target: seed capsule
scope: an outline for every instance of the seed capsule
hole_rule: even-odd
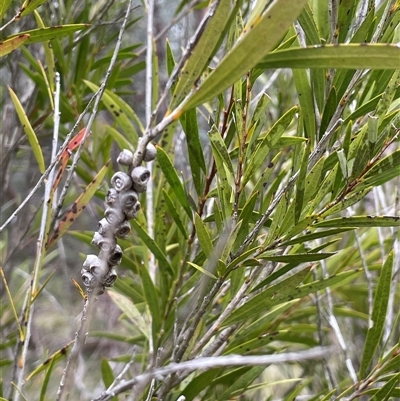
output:
[[[130,221],[125,220],[116,228],[115,235],[116,237],[120,239],[124,239],[127,237],[131,230],[131,226],[129,222]]]
[[[136,218],[141,208],[141,206],[140,202],[138,202],[132,206],[130,209],[124,209],[124,213],[127,219],[132,220],[130,219]]]
[[[118,191],[114,188],[110,188],[107,193],[105,200],[108,206],[114,206],[118,204],[119,202],[119,195]]]
[[[113,175],[111,179],[111,183],[118,192],[119,192],[131,189],[132,185],[132,181],[131,177],[127,174],[123,172],[119,171]]]
[[[150,171],[146,168],[143,166],[138,166],[132,170],[131,175],[133,182],[133,189],[138,192],[145,192],[150,176]]]
[[[117,159],[117,161],[120,165],[129,166],[133,163],[133,153],[129,150],[127,149],[123,149],[121,153],[119,155]]]
[[[116,241],[113,235],[105,236],[101,235],[99,232],[95,232],[95,233],[91,242],[94,245],[98,247],[103,251],[106,252],[110,252],[114,249],[116,245]]]
[[[112,225],[117,225],[121,223],[125,220],[125,216],[121,209],[121,208],[108,207],[105,211],[105,217],[109,224]]]
[[[115,269],[113,268],[109,270],[109,271],[105,276],[103,279],[103,282],[104,286],[109,287],[110,287],[113,285],[117,278],[117,273]]]
[[[145,162],[149,162],[155,160],[157,152],[156,147],[151,143],[149,143],[146,147],[146,148],[143,159]]]

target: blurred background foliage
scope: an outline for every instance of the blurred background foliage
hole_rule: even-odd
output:
[[[155,1],[153,30],[152,93],[153,127],[171,117],[156,140],[158,148],[147,196],[141,196],[142,209],[127,240],[119,241],[124,253],[114,288],[98,298],[85,347],[78,361],[70,399],[96,399],[126,366],[126,381],[151,369],[204,356],[235,355],[269,355],[328,347],[326,357],[276,365],[217,368],[169,375],[137,390],[121,392],[112,399],[219,400],[261,400],[400,399],[399,187],[400,3],[394,0],[218,1]],[[116,159],[122,148],[135,149],[139,137],[147,134],[145,83],[148,3],[135,2],[90,135],[85,144],[59,215],[50,228],[50,235],[76,199],[111,158],[106,174],[76,222],[41,254],[39,279],[32,305],[26,302],[39,253],[37,245],[44,202],[43,188],[39,189],[15,218],[2,230],[0,239],[1,293],[0,396],[6,399],[54,399],[82,310],[82,298],[71,279],[80,282],[80,269],[86,254],[94,251],[90,241],[104,212],[103,202],[112,175],[119,169]],[[2,226],[31,191],[51,162],[56,71],[61,79],[58,148],[80,119],[77,129],[84,129],[90,113],[82,114],[106,76],[128,3],[124,1],[27,1],[23,4],[3,0],[0,10],[2,21],[0,51],[1,101],[0,181]],[[28,353],[20,359],[25,327],[19,327],[28,308],[33,315]],[[63,177],[54,196],[54,206],[66,181]],[[23,387],[16,379],[23,363]]]

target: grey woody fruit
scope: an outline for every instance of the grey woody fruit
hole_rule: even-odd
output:
[[[143,166],[140,166],[136,167],[132,170],[131,175],[133,182],[133,189],[138,192],[145,192],[150,176],[150,171],[146,168]]]
[[[99,278],[106,274],[109,269],[106,261],[102,259],[95,255],[87,255],[87,257],[83,264],[83,269],[91,273],[94,277]]]
[[[95,233],[91,242],[94,245],[98,247],[103,251],[106,252],[110,252],[115,249],[116,243],[116,241],[113,235],[109,235],[105,236],[101,235],[99,232],[95,232]]]
[[[112,227],[105,217],[104,218],[100,220],[98,226],[98,231],[102,236],[106,236],[107,235],[111,232],[112,228]]]
[[[144,154],[143,159],[145,162],[149,162],[155,160],[157,152],[156,148],[152,143],[148,143],[148,144],[146,147],[145,153]]]
[[[86,287],[92,287],[95,283],[96,280],[95,279],[93,275],[89,272],[82,269],[84,271],[81,271],[81,275],[83,283]]]
[[[126,191],[120,194],[120,203],[123,209],[126,208],[130,208],[134,206],[138,201],[138,195],[136,191],[130,190],[131,191]]]
[[[115,269],[113,268],[108,271],[108,272],[104,277],[102,282],[106,287],[110,287],[113,285],[117,278],[117,273]]]
[[[121,165],[125,166],[129,166],[132,165],[133,161],[133,154],[130,150],[126,149],[123,149],[119,155],[117,159],[117,162]]]
[[[127,174],[121,171],[119,171],[114,174],[111,179],[111,183],[115,189],[119,192],[131,189],[132,185],[132,181],[131,177]]]
[[[118,265],[121,263],[123,252],[122,253],[122,248],[118,245],[116,245],[116,247],[114,249],[110,254],[108,258],[108,262],[111,266]]]
[[[130,219],[136,218],[141,208],[141,206],[140,202],[136,202],[131,208],[124,208],[124,213],[127,219],[132,220]]]
[[[119,202],[119,195],[118,191],[114,188],[110,188],[107,193],[106,196],[105,200],[108,206],[116,206]]]
[[[124,220],[121,224],[117,226],[115,232],[115,236],[120,239],[124,239],[127,237],[131,230],[131,226],[129,222],[130,221]]]
[[[108,207],[105,211],[105,217],[109,224],[114,225],[114,226],[119,224],[123,222],[125,218],[125,216],[120,207]]]

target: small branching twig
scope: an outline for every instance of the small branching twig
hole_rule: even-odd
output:
[[[239,355],[222,356],[205,358],[200,358],[180,363],[171,363],[170,365],[149,371],[137,376],[133,379],[129,380],[114,388],[112,395],[106,392],[91,401],[106,401],[114,396],[131,389],[136,386],[142,388],[146,386],[154,378],[161,379],[171,374],[184,371],[192,372],[196,370],[207,370],[222,367],[245,366],[258,366],[283,363],[299,362],[306,360],[313,360],[320,359],[327,355],[334,353],[335,347],[317,347],[304,351],[292,352],[279,354],[269,355],[239,356]]]

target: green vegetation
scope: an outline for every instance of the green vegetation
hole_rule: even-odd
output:
[[[0,148],[0,261],[1,289],[0,400],[120,400],[217,401],[228,400],[400,400],[400,279],[399,210],[400,158],[400,2],[396,0],[255,0],[237,0],[145,2],[119,1],[26,0],[22,5],[6,0],[0,4],[1,27],[0,56],[2,122]],[[101,248],[106,236],[111,248]],[[127,210],[122,197],[135,209]]]

